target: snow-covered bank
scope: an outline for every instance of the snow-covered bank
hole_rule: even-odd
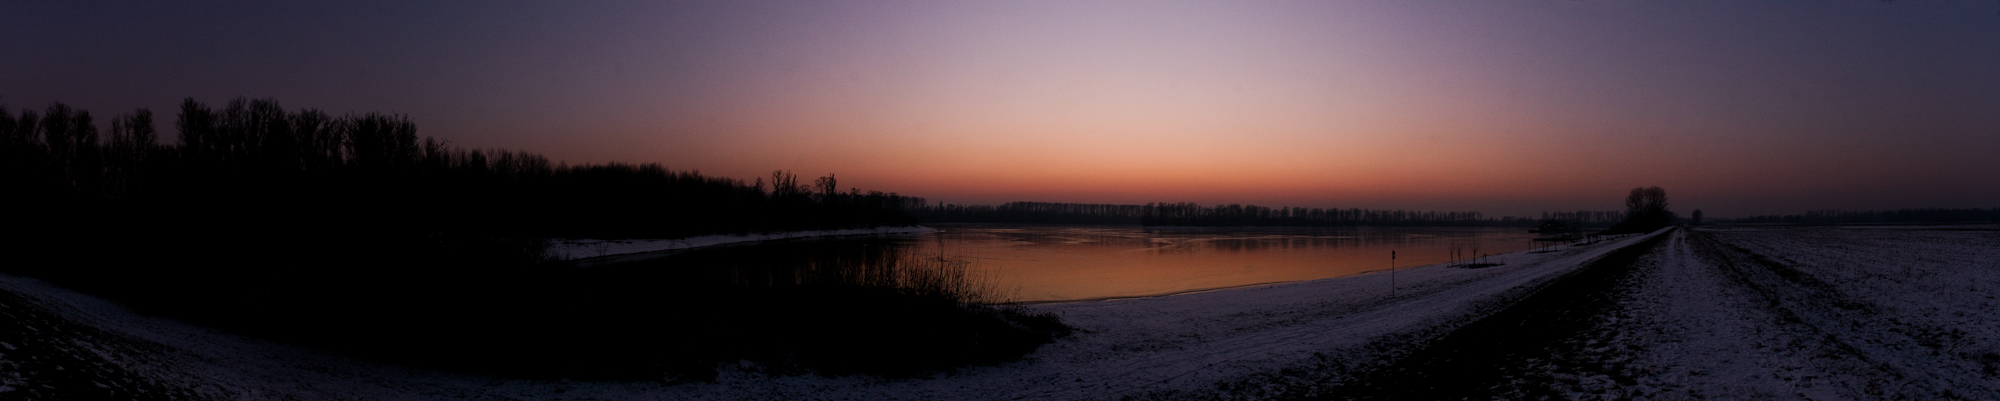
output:
[[[1036,305],[1031,309],[1056,313],[1081,331],[1008,364],[967,368],[926,378],[891,381],[872,377],[772,376],[751,365],[729,366],[714,383],[529,381],[475,377],[375,364],[139,316],[110,303],[28,279],[0,276],[0,289],[27,299],[21,305],[50,311],[94,332],[86,337],[17,328],[15,334],[64,349],[82,366],[118,366],[136,381],[149,381],[202,394],[199,398],[414,399],[1094,399],[1215,392],[1253,396],[1279,391],[1285,383],[1271,375],[1287,368],[1322,368],[1330,361],[1369,361],[1412,346],[1476,319],[1610,251],[1645,239],[1634,237],[1584,246],[1561,246],[1546,252],[1523,252],[1490,257],[1504,266],[1466,270],[1436,265],[1402,269],[1395,273],[1396,297],[1389,297],[1391,276],[1385,272],[1346,277],[1140,299]],[[0,361],[18,354],[0,350]]]
[[[480,378],[381,364],[332,355],[305,348],[248,338],[167,319],[140,316],[113,302],[70,291],[38,280],[0,274],[0,349],[0,399],[174,399],[205,400],[266,399],[355,399],[412,400],[490,398],[467,392]]]
[[[629,255],[662,251],[687,249],[719,245],[798,238],[860,235],[921,233],[934,232],[938,230],[921,226],[883,227],[861,229],[817,230],[759,233],[740,235],[710,235],[676,239],[632,239],[610,240],[580,239],[556,239],[549,252],[565,260],[591,259],[597,262],[627,261]]]

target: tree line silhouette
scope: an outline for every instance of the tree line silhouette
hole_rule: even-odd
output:
[[[661,355],[702,355],[694,364],[711,363],[762,345],[740,341],[712,344],[693,354],[697,339],[723,338],[712,327],[767,327],[741,324],[801,304],[869,309],[871,318],[971,322],[938,330],[991,339],[1012,329],[1001,316],[947,300],[900,295],[899,290],[859,286],[764,290],[760,307],[721,308],[711,304],[749,296],[712,283],[661,281],[628,283],[658,296],[600,294],[612,268],[574,269],[549,257],[549,238],[673,238],[697,235],[915,224],[905,208],[924,205],[924,199],[841,187],[832,173],[809,182],[784,170],[748,182],[650,164],[566,164],[529,152],[461,148],[420,135],[407,116],[378,113],[331,114],[315,109],[285,109],[272,99],[235,99],[217,109],[191,99],[182,102],[170,127],[174,138],[161,138],[153,113],[143,109],[113,116],[105,136],[91,112],[58,103],[39,110],[0,110],[0,192],[9,207],[0,240],[10,259],[0,271],[47,280],[61,286],[119,301],[137,310],[246,334],[395,358],[460,360],[449,355],[545,355],[519,364],[530,375],[593,366],[657,379],[659,362],[640,359],[628,366],[577,358],[577,344],[608,341],[603,332],[654,333],[656,337],[604,344],[604,348],[657,349]],[[884,326],[786,327],[785,332],[818,333],[833,343],[847,335],[899,339]],[[617,320],[577,320],[579,315],[621,317]]]
[[[1912,208],[1882,211],[1821,210],[1809,211],[1802,214],[1782,215],[1766,215],[1735,218],[1711,218],[1706,222],[1710,224],[1792,224],[1815,225],[1840,224],[1932,223],[2000,223],[2000,208]]]
[[[1486,218],[1481,212],[1452,212],[1323,208],[1284,207],[1274,208],[1251,205],[1228,204],[1205,207],[1194,203],[1150,203],[1144,206],[1142,225],[1153,226],[1440,226],[1448,227],[1499,226],[1531,226],[1534,220],[1515,217]]]
[[[1143,215],[1143,207],[1138,205],[1094,204],[1043,202],[1027,202],[1023,201],[992,205],[964,205],[939,203],[934,205],[920,205],[906,209],[921,221],[928,223],[997,223],[1020,224],[1138,225]]]
[[[1546,212],[1542,213],[1541,221],[1561,221],[1566,222],[1572,227],[1606,227],[1626,220],[1626,213],[1621,211],[1580,211],[1570,212]]]
[[[406,116],[367,112],[336,117],[315,109],[285,110],[275,100],[238,98],[217,110],[188,98],[181,104],[175,125],[177,140],[172,144],[159,144],[151,112],[143,109],[114,117],[104,144],[89,112],[58,103],[39,113],[26,109],[15,115],[0,107],[0,148],[6,159],[4,186],[17,189],[14,198],[54,207],[119,204],[166,214],[197,212],[207,219],[227,218],[327,220],[325,216],[364,217],[373,224],[422,225],[425,231],[468,231],[514,237],[672,238],[706,234],[913,224],[903,207],[924,204],[922,199],[881,192],[840,191],[832,174],[806,185],[790,172],[773,172],[768,184],[667,169],[659,164],[552,164],[545,156],[524,152],[457,148],[434,138],[418,138],[416,125]],[[333,224],[315,229],[337,229],[351,225]]]

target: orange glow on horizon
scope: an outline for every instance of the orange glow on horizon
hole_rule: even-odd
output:
[[[748,180],[782,168],[808,177],[837,172],[848,185],[957,203],[1028,201],[1113,203],[1178,202],[1476,211],[1499,216],[1619,208],[1618,198],[1633,186],[1662,186],[1679,206],[1722,217],[1835,209],[1996,206],[2000,200],[2000,165],[1991,161],[2000,142],[2000,29],[1989,6],[1967,3],[1749,3],[1063,2],[1031,3],[926,1],[851,3],[666,2],[629,4],[506,4],[481,7],[440,23],[392,12],[287,12],[144,15],[141,6],[69,13],[90,23],[20,20],[14,28],[51,39],[19,49],[20,65],[0,77],[6,103],[17,107],[56,100],[107,113],[147,106],[165,118],[177,98],[277,97],[292,106],[408,114],[430,135],[463,147],[524,149],[571,163],[651,163]],[[282,58],[242,49],[298,49]],[[319,6],[331,9],[399,8],[393,5]]]

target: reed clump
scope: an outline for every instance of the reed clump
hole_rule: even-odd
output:
[[[966,304],[999,304],[1011,300],[999,289],[993,277],[975,272],[970,261],[942,254],[924,254],[902,251],[833,254],[827,257],[808,258],[795,265],[764,265],[756,267],[733,269],[732,284],[751,287],[788,288],[805,288],[816,287],[881,289],[912,297],[940,299]]]

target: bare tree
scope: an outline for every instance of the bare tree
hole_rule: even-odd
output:
[[[774,200],[781,199],[787,199],[799,195],[801,192],[797,183],[797,178],[796,174],[782,170],[777,170],[772,172],[770,182],[772,186],[771,192],[771,196]]]
[[[1669,209],[1669,204],[1665,192],[1661,187],[1650,187],[1634,188],[1628,195],[1625,201],[1627,209],[1627,219],[1623,224],[1628,231],[1649,231],[1672,224],[1675,216]]]
[[[816,179],[815,184],[821,202],[825,204],[835,204],[839,193],[837,189],[837,180],[833,174],[829,172],[829,175]]]

